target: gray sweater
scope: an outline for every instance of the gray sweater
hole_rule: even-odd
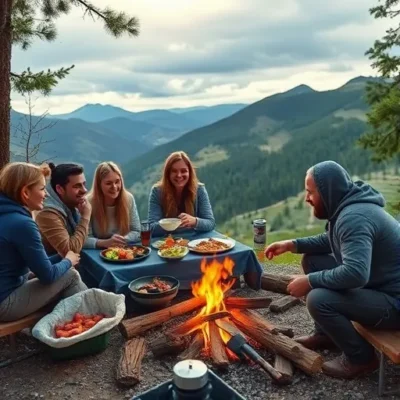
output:
[[[194,206],[195,212],[195,216],[197,219],[197,223],[193,230],[200,232],[205,232],[212,231],[215,227],[215,221],[212,209],[206,188],[203,184],[199,184]],[[149,198],[149,209],[148,218],[152,231],[152,236],[161,236],[170,233],[166,231],[159,225],[158,221],[164,217],[161,205],[161,187],[154,186],[151,191]],[[191,229],[185,228],[178,228],[174,233],[191,231]]]
[[[297,252],[310,254],[332,253],[337,262],[338,266],[333,269],[310,273],[309,278],[312,288],[327,288],[337,290],[342,290],[356,288],[368,288],[383,292],[394,297],[400,298],[400,225],[393,217],[384,210],[385,202],[383,196],[369,185],[361,181],[353,182],[347,172],[339,165],[331,160],[317,164],[313,169],[313,175],[328,215],[328,221],[325,234],[295,240]]]
[[[119,228],[116,223],[115,214],[115,207],[107,207],[106,211],[107,215],[108,223],[108,229],[105,235],[100,238],[99,231],[99,227],[97,221],[94,220],[93,216],[92,216],[89,227],[89,231],[88,236],[84,244],[84,248],[96,248],[96,244],[98,239],[106,239],[110,238],[114,234],[118,234]],[[130,242],[134,242],[139,240],[140,236],[140,221],[135,201],[133,195],[129,192],[130,210],[129,220],[130,228],[130,232],[124,237]]]

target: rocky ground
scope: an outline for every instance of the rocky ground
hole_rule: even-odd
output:
[[[112,332],[109,346],[103,353],[77,360],[54,362],[44,353],[35,356],[11,366],[0,369],[0,399],[22,400],[27,399],[84,399],[109,400],[130,399],[148,389],[171,378],[173,365],[177,361],[172,357],[166,357],[160,360],[155,360],[149,352],[143,360],[142,375],[142,382],[135,387],[129,389],[118,387],[115,381],[115,370],[118,363],[121,348],[124,341],[117,329]],[[377,390],[378,373],[352,381],[335,380],[322,374],[311,378],[296,369],[294,382],[288,387],[276,387],[257,366],[235,363],[225,373],[215,372],[245,398],[249,400],[273,399],[306,400],[329,399],[334,400],[361,399],[378,399]],[[266,310],[259,311],[271,320],[283,325],[291,325],[294,329],[297,336],[312,331],[312,322],[307,312],[305,305],[301,304],[279,315],[275,315]],[[21,353],[28,348],[37,348],[37,343],[31,338],[23,334],[18,334],[18,348]],[[297,267],[269,265],[265,268],[272,273],[298,273]],[[394,366],[389,366],[387,372],[389,386],[399,382]],[[7,357],[8,344],[6,340],[0,338],[0,360]],[[256,292],[244,287],[239,294],[245,296],[262,296],[265,292]],[[323,356],[327,359],[337,356],[333,353],[323,352]],[[156,329],[146,337],[152,338],[160,332]],[[266,353],[262,353],[266,359],[270,356]],[[281,296],[276,293],[271,296]]]

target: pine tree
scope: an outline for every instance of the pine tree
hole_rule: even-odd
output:
[[[130,16],[123,12],[119,12],[107,7],[103,9],[96,6],[85,0],[0,0],[0,169],[9,161],[10,135],[10,97],[11,89],[23,94],[38,91],[47,96],[61,79],[65,78],[74,66],[64,67],[57,70],[51,70],[34,72],[30,69],[17,73],[10,70],[12,45],[19,46],[24,50],[28,49],[35,38],[52,42],[57,36],[57,31],[55,23],[58,17],[69,13],[73,7],[80,7],[84,14],[103,22],[105,30],[113,36],[117,38],[125,34],[132,36],[139,36],[139,22],[137,18]]]
[[[370,111],[367,115],[369,124],[372,129],[360,138],[359,143],[366,149],[371,149],[374,153],[373,158],[377,161],[387,160],[400,153],[400,58],[395,50],[400,44],[400,37],[399,33],[400,25],[398,21],[395,26],[387,30],[385,36],[380,40],[376,40],[373,45],[366,53],[373,62],[372,67],[377,70],[380,76],[380,80],[369,83],[367,87],[367,100],[371,107]],[[385,0],[382,5],[377,6],[370,9],[370,13],[374,18],[379,19],[387,18],[394,19],[400,16],[400,0]]]

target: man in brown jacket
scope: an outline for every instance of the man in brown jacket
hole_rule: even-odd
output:
[[[52,163],[49,163],[52,173],[49,187],[47,188],[48,196],[45,200],[44,207],[36,216],[36,221],[39,227],[42,237],[43,243],[48,254],[53,254],[57,253],[64,257],[70,250],[76,253],[80,253],[88,233],[89,222],[91,215],[91,206],[86,197],[87,190],[83,167],[76,164],[60,164],[56,166]]]

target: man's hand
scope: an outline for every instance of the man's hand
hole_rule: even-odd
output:
[[[297,298],[302,297],[306,295],[310,292],[312,288],[309,282],[308,276],[304,275],[298,275],[300,276],[295,276],[293,280],[288,284],[287,289],[288,293],[292,296]]]
[[[192,228],[196,226],[197,220],[196,218],[190,215],[185,213],[181,213],[178,217],[181,219],[181,223],[180,227],[187,227]]]
[[[77,207],[78,210],[81,215],[81,217],[86,219],[90,219],[92,210],[92,207],[90,203],[87,199],[83,199],[82,201]]]
[[[265,256],[270,260],[274,257],[282,254],[286,252],[294,252],[295,250],[295,245],[292,240],[284,240],[286,241],[281,241],[273,243],[266,248],[265,252]]]

